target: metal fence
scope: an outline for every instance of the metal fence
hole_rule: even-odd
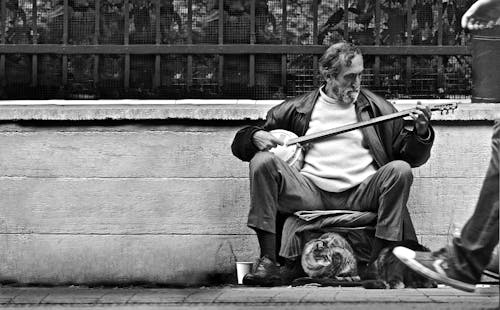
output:
[[[320,85],[321,80],[317,73],[318,59],[327,46],[340,40],[346,40],[359,44],[366,58],[363,85],[390,98],[462,98],[470,96],[471,78],[470,35],[459,27],[460,18],[472,1],[462,0],[328,0],[112,0],[1,0],[0,67],[0,98],[234,98],[279,99],[304,93]]]

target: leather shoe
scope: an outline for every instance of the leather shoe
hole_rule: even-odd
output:
[[[279,269],[274,262],[269,259],[268,257],[264,256],[259,259],[256,263],[251,273],[246,274],[243,278],[243,284],[250,286],[264,286],[268,287],[273,286],[277,286],[281,284],[281,279],[279,273]]]

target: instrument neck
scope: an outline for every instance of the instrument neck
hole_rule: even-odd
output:
[[[390,114],[374,118],[369,120],[351,124],[322,131],[308,135],[288,140],[285,145],[302,144],[325,138],[331,136],[362,128],[374,125],[388,121],[406,116],[417,110],[415,108],[406,110]]]

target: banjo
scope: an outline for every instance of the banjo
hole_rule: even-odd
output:
[[[412,108],[367,120],[338,127],[303,136],[299,137],[294,133],[283,129],[276,129],[269,132],[285,142],[283,145],[279,145],[269,150],[270,151],[293,167],[297,168],[299,171],[302,166],[304,158],[304,145],[311,142],[315,142],[329,137],[362,128],[375,125],[392,120],[410,115],[412,113],[417,111],[417,108]],[[457,107],[457,103],[449,103],[445,104],[440,104],[429,106],[431,111],[439,111],[449,113],[449,111],[455,110]]]

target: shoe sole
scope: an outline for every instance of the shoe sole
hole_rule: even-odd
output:
[[[485,271],[484,269],[483,274],[489,277],[493,278],[497,280],[500,280],[500,276],[499,274],[492,271],[486,270]]]
[[[406,265],[421,275],[450,286],[463,291],[470,292],[475,292],[475,285],[470,284],[450,278],[432,270],[426,267],[420,263],[415,259],[415,253],[414,251],[404,247],[395,247],[392,253]]]

